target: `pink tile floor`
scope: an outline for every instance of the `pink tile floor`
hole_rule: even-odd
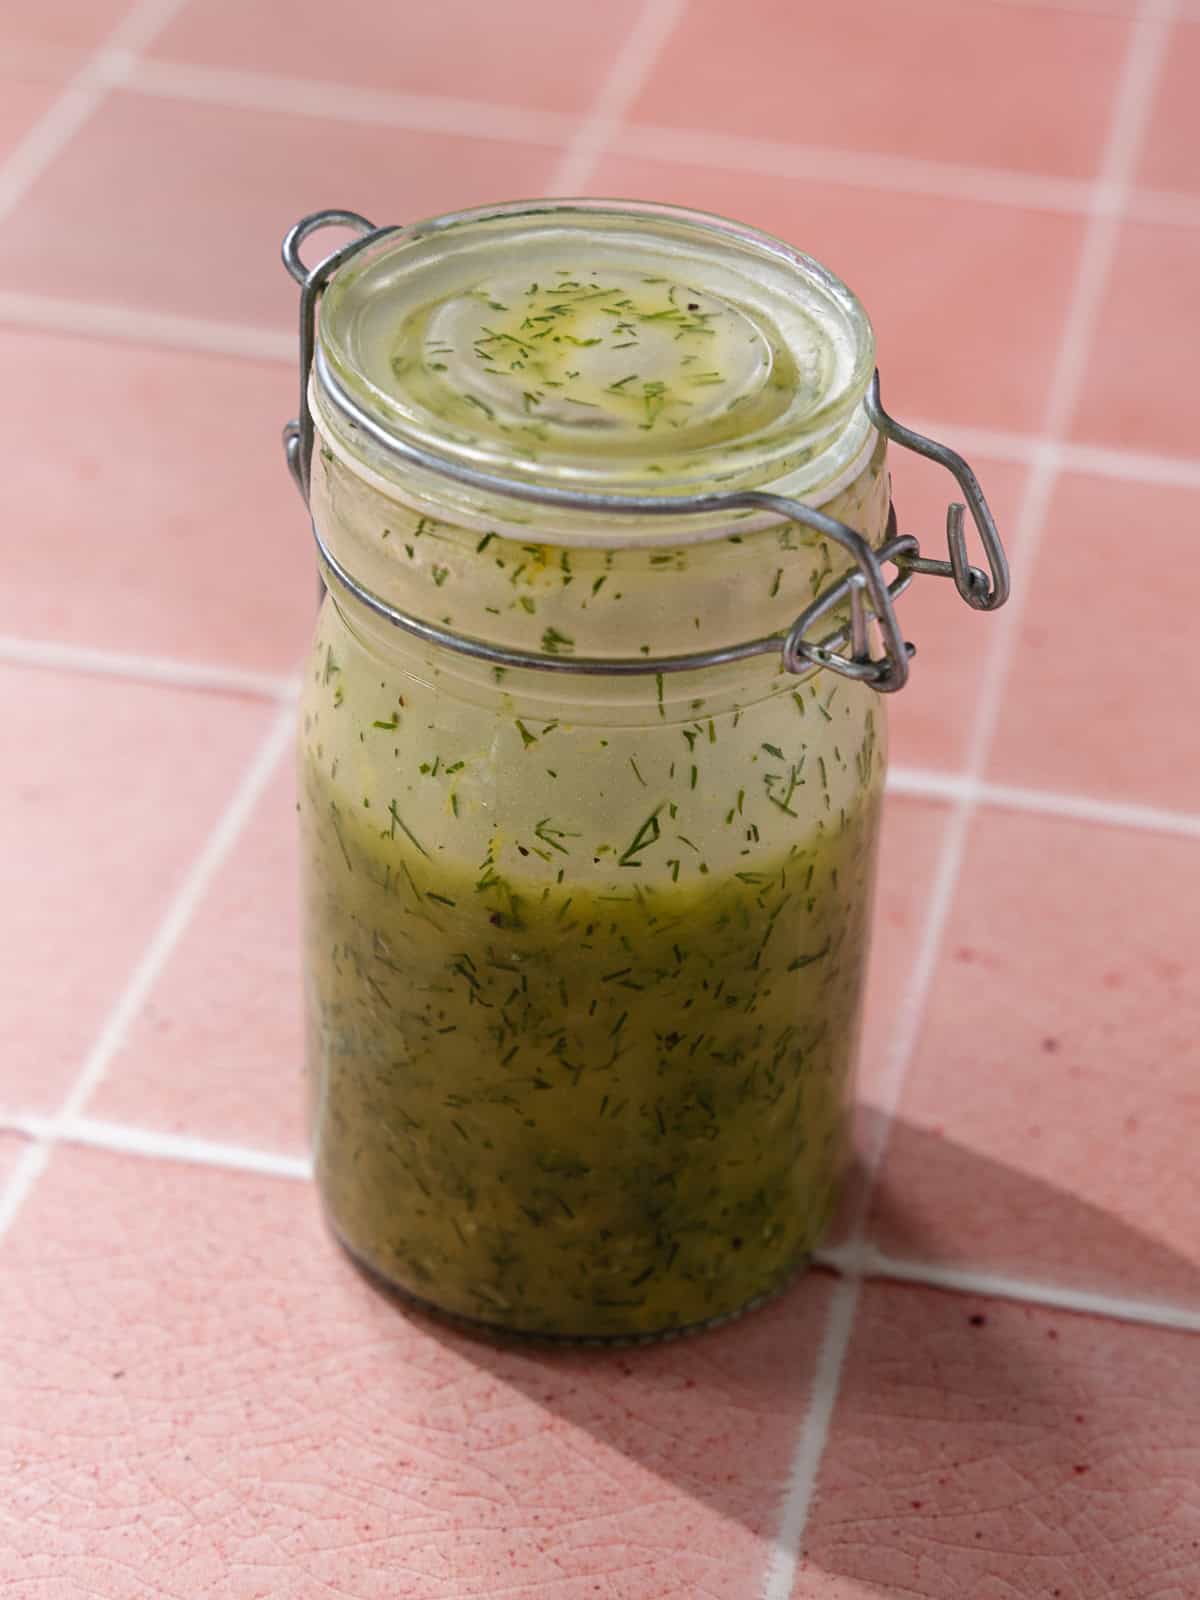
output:
[[[1192,0],[853,0],[834,8],[769,0],[415,5],[56,0],[0,14],[0,408],[7,582],[0,589],[0,676],[7,706],[0,889],[0,1592],[17,1600],[410,1600],[1014,1600],[1193,1600],[1200,1595],[1200,766],[1193,590],[1200,489],[1194,371],[1200,346],[1200,7]],[[830,262],[874,310],[888,406],[963,445],[993,493],[1018,578],[1009,611],[978,619],[930,580],[904,606],[918,662],[898,704],[860,1090],[857,1174],[821,1267],[770,1309],[712,1336],[647,1352],[555,1355],[487,1347],[398,1314],[327,1243],[303,1178],[288,694],[309,629],[313,582],[303,519],[278,452],[278,425],[294,408],[294,291],[276,261],[278,238],[301,211],[337,202],[391,221],[478,201],[565,192],[618,193],[708,206],[772,228]],[[895,469],[901,524],[937,543],[944,486],[906,461]]]

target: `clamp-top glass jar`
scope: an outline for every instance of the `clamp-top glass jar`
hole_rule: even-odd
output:
[[[309,1071],[316,1176],[333,1230],[356,1259],[394,1287],[439,1310],[508,1330],[578,1338],[641,1338],[712,1323],[761,1300],[806,1259],[832,1211],[842,1159],[858,1023],[885,746],[881,692],[902,686],[909,666],[892,601],[920,570],[952,576],[970,605],[991,610],[1008,592],[1004,556],[978,486],[960,457],[899,427],[880,408],[870,322],[849,290],[819,265],[766,235],[710,217],[659,207],[561,202],[500,207],[387,230],[340,211],[304,219],[284,241],[287,266],[303,285],[301,418],[285,430],[290,464],[311,509],[326,592],[302,699],[301,779]],[[958,478],[984,544],[990,574],[967,564],[960,506],[950,508],[950,560],[929,561],[895,528],[884,454],[889,437],[944,462]],[[298,257],[306,235],[333,222],[361,235],[309,272]]]

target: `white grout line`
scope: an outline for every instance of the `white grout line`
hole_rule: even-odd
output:
[[[843,1371],[861,1292],[861,1279],[846,1276],[834,1285],[824,1332],[813,1376],[812,1398],[794,1448],[784,1499],[762,1589],[762,1600],[791,1600],[798,1558]]]
[[[909,425],[930,437],[948,439],[964,456],[980,456],[994,462],[1052,469],[1056,472],[1095,476],[1156,487],[1200,489],[1200,459],[1158,455],[1154,453],[946,421],[914,418]]]
[[[659,55],[686,8],[686,0],[643,0],[642,8],[607,75],[591,113],[570,142],[545,192],[552,195],[575,196],[584,191],[600,158],[619,136],[623,119],[652,70]]]
[[[981,786],[965,774],[889,764],[886,780],[886,789],[889,794],[907,798],[929,799],[960,802],[971,796],[977,797]]]
[[[122,19],[94,58],[101,73],[107,78],[111,60],[117,58],[126,59],[145,50],[183,7],[185,0],[140,0]]]
[[[45,1169],[49,1158],[50,1146],[43,1142],[35,1142],[22,1151],[14,1168],[0,1190],[0,1240],[17,1216],[34,1185]]]
[[[92,337],[121,339],[134,343],[295,365],[297,357],[296,331],[218,321],[127,306],[101,304],[0,289],[0,322],[17,326]]]
[[[1062,470],[1085,475],[1092,475],[1153,486],[1200,489],[1200,460],[1157,456],[1148,452],[1109,449],[1104,447],[1073,443],[1060,446]]]
[[[913,969],[876,1098],[882,1112],[863,1154],[864,1175],[851,1224],[851,1250],[863,1247],[868,1204],[915,1050],[966,853],[967,839],[1019,636],[1022,612],[1059,465],[1055,450],[1039,451],[1027,484],[1013,544],[1020,558],[1008,607],[1002,612],[983,676],[966,764],[967,788],[955,801],[946,826]],[[1091,215],[1049,387],[1043,437],[1056,446],[1072,418],[1115,247],[1119,213],[1127,192],[1166,43],[1172,0],[1141,0],[1115,99],[1100,180],[1114,204]],[[790,1495],[767,1574],[764,1600],[786,1600],[793,1589],[801,1544],[837,1397],[840,1375],[852,1335],[854,1300],[848,1314],[832,1311],[809,1411],[797,1444],[792,1473],[795,1496]]]
[[[1130,802],[1111,801],[1094,797],[980,781],[964,775],[896,765],[888,770],[887,791],[898,796],[961,802],[1004,810],[1014,810],[1044,817],[1059,817],[1104,826],[1200,839],[1200,814],[1174,811]]]
[[[1043,816],[1063,817],[1092,824],[1200,839],[1200,816],[1131,803],[1115,802],[998,784],[983,783],[978,786],[978,802],[1002,809],[1025,811]]]
[[[0,663],[127,679],[144,684],[178,687],[288,701],[298,696],[299,678],[269,674],[220,664],[198,663],[4,635],[0,635]]]
[[[190,65],[162,60],[115,62],[111,62],[112,80],[117,86],[140,94],[250,111],[267,111],[426,132],[556,145],[565,144],[579,128],[578,117],[511,104],[491,103],[420,93],[386,93],[330,81],[289,78],[251,71]]]
[[[852,1279],[886,1280],[1011,1301],[1160,1328],[1200,1332],[1200,1308],[1039,1281],[966,1266],[902,1260],[868,1246],[817,1251],[814,1261]]]
[[[186,1135],[176,1134],[85,1117],[5,1116],[0,1112],[0,1128],[46,1144],[64,1143],[140,1157],[304,1180],[311,1178],[312,1166],[308,1157],[269,1151]]]

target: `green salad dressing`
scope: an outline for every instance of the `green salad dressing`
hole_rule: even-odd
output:
[[[400,798],[365,796],[316,735],[331,721],[354,743],[356,696],[339,666],[331,685],[313,685],[324,704],[304,748],[301,806],[307,874],[309,1028],[318,1178],[334,1228],[356,1256],[391,1282],[458,1314],[521,1330],[600,1336],[684,1327],[730,1313],[778,1285],[817,1241],[835,1196],[864,959],[878,776],[872,714],[860,745],[843,753],[862,799],[800,826],[794,804],[811,790],[776,745],[742,757],[750,786],[733,793],[711,863],[701,858],[685,817],[712,808],[685,758],[666,766],[655,744],[671,734],[682,755],[711,756],[721,739],[739,738],[730,715],[679,729],[624,729],[615,793],[641,808],[611,841],[589,820],[540,816],[462,856],[456,823],[473,836],[460,788],[475,762],[411,757]],[[529,764],[556,738],[521,720],[510,737]],[[403,736],[405,711],[392,732],[372,708],[366,742]],[[808,717],[826,727],[814,697]]]

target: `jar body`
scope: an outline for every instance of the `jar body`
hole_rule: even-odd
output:
[[[395,1287],[446,1312],[512,1331],[576,1338],[639,1338],[726,1318],[777,1288],[811,1251],[830,1215],[842,1166],[865,961],[885,738],[882,701],[869,688],[822,672],[796,683],[769,658],[682,675],[617,679],[494,671],[391,630],[335,590],[325,598],[304,688],[300,764],[309,1079],[316,1178],[333,1230],[358,1260]],[[329,541],[368,525],[430,583],[459,626],[465,590],[485,594],[498,566],[513,572],[514,618],[527,617],[534,648],[574,648],[579,633],[546,621],[552,596],[576,604],[614,564],[602,551],[570,552],[405,516],[396,505],[339,498],[337,462],[326,462],[313,489],[318,526]],[[748,562],[777,597],[779,560],[807,594],[829,573],[829,553],[801,531],[775,527],[728,541],[741,571]],[[622,551],[655,579],[673,562],[680,604],[663,611],[662,637],[690,625],[689,572],[731,552]],[[881,449],[831,512],[881,537],[888,504]]]

